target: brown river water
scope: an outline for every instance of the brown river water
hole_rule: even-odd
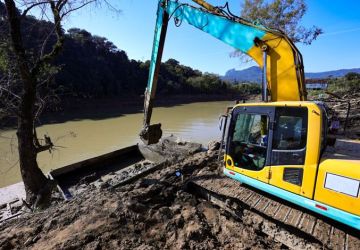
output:
[[[50,154],[48,151],[40,153],[38,157],[39,164],[44,173],[57,168],[82,160],[138,143],[139,139],[138,135],[142,125],[143,113],[120,115],[119,117],[96,120],[89,119],[70,121],[62,123],[45,125],[39,127],[38,132],[39,137],[45,134],[50,136],[56,146],[54,151]],[[219,130],[218,119],[220,115],[224,113],[226,107],[234,103],[226,101],[219,102],[203,102],[172,106],[168,107],[154,108],[152,123],[162,122],[163,136],[165,136],[173,134],[183,139],[202,143],[205,147],[210,140],[219,140],[221,135]],[[21,181],[18,163],[16,132],[14,130],[0,131],[0,188],[5,186]]]

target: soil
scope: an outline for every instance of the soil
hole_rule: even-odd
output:
[[[254,227],[246,225],[224,210],[187,192],[187,180],[201,170],[205,168],[209,171],[217,172],[218,164],[214,151],[197,153],[183,161],[161,169],[131,184],[116,188],[105,188],[92,185],[88,186],[87,190],[68,202],[59,201],[47,210],[32,213],[0,225],[0,249],[128,249],[258,249],[281,248],[283,245],[266,236]]]

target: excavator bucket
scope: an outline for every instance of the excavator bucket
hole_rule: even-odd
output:
[[[148,145],[155,144],[159,141],[162,136],[161,124],[159,123],[160,124],[156,124],[145,126],[140,133],[140,137],[144,144]]]

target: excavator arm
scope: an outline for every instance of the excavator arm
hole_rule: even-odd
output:
[[[148,82],[145,94],[144,111],[144,127],[140,134],[141,139],[147,144],[152,144],[157,142],[161,137],[161,124],[150,125],[151,116],[156,89],[161,60],[166,35],[168,20],[173,17],[179,22],[184,21],[216,38],[251,57],[263,70],[263,100],[267,102],[270,97],[270,101],[302,101],[306,100],[306,89],[304,83],[304,71],[302,57],[299,51],[289,38],[282,32],[278,30],[270,29],[264,26],[246,20],[240,17],[235,16],[222,8],[213,6],[202,0],[192,0],[203,8],[198,8],[190,5],[171,0],[159,0],[151,61],[150,64]]]
[[[160,0],[159,3],[157,13],[157,17],[155,29],[152,53],[150,64],[148,80],[147,87],[145,91],[144,108],[144,113],[143,128],[140,133],[140,137],[143,142],[148,145],[153,144],[158,142],[162,135],[161,124],[156,124],[150,125],[150,122],[152,114],[153,104],[155,97],[157,87],[157,83],[161,62],[162,55],[164,46],[169,18],[169,14],[166,10],[166,1]]]

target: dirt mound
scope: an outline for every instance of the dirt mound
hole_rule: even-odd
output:
[[[181,160],[188,156],[201,151],[202,149],[202,144],[187,141],[183,141],[183,140],[173,135],[166,137],[162,138],[158,143],[150,145],[138,144],[139,149],[142,154],[146,159],[157,163],[161,162],[168,161],[176,162]]]
[[[47,210],[28,215],[0,226],[0,249],[76,249],[80,248],[89,249],[203,249],[234,249],[255,248],[259,249],[278,248],[282,245],[268,238],[252,227],[247,226],[234,218],[225,211],[204,200],[198,198],[185,191],[187,179],[205,167],[215,172],[218,164],[213,153],[200,152],[180,163],[175,164],[157,171],[134,183],[115,189],[107,189],[90,186],[87,191],[68,202],[61,202]]]
[[[349,138],[356,139],[360,139],[360,94],[357,92],[349,92],[345,94],[341,94],[339,95],[327,92],[327,97],[319,100],[324,102],[329,109],[328,114],[330,120],[334,120],[334,118],[339,120],[341,125],[338,134],[342,134]],[[346,129],[344,129],[346,125]]]

